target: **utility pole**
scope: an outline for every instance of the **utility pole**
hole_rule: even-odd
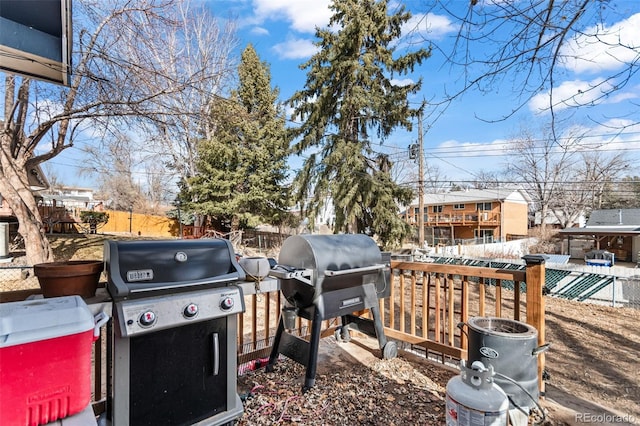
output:
[[[419,205],[419,215],[418,220],[419,232],[418,236],[420,249],[424,247],[424,166],[423,143],[422,111],[421,107],[418,116],[418,140],[419,148],[418,146],[419,163],[418,193]]]

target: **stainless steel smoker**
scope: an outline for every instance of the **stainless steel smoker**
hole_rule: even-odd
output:
[[[390,260],[389,256],[384,257],[373,239],[363,234],[342,234],[338,235],[298,235],[287,238],[282,246],[276,267],[270,273],[280,281],[281,292],[288,302],[282,311],[266,371],[272,371],[280,353],[307,367],[303,392],[314,386],[322,320],[340,317],[342,324],[335,332],[337,340],[349,341],[349,327],[376,337],[384,359],[392,358],[397,355],[396,342],[387,341],[380,316],[378,299],[390,296]],[[298,316],[311,321],[311,334],[308,341],[289,332],[293,326],[288,325],[289,320]],[[373,320],[361,318],[351,314],[366,309],[370,310]]]

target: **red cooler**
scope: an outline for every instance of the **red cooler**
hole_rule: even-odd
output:
[[[77,296],[59,297],[0,304],[0,425],[36,426],[48,423],[80,412],[87,407],[91,399],[91,386],[92,368],[91,364],[92,344],[99,336],[99,329],[109,317],[100,313],[95,319],[81,297]]]

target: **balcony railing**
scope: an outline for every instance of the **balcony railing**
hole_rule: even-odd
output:
[[[452,213],[425,214],[425,226],[440,226],[444,225],[463,226],[486,225],[500,225],[500,213],[487,211],[487,212]],[[418,224],[418,215],[414,214],[415,215],[407,215],[406,218],[407,222],[411,224]]]

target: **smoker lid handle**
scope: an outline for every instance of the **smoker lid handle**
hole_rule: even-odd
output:
[[[312,275],[313,271],[309,269],[298,269],[291,267],[283,265],[277,265],[269,271],[269,275],[276,278],[283,279],[302,279],[310,277]]]
[[[364,267],[362,267],[343,270],[325,270],[324,275],[329,277],[336,276],[358,273],[374,271],[378,271],[386,268],[386,266],[382,264],[373,265]]]

